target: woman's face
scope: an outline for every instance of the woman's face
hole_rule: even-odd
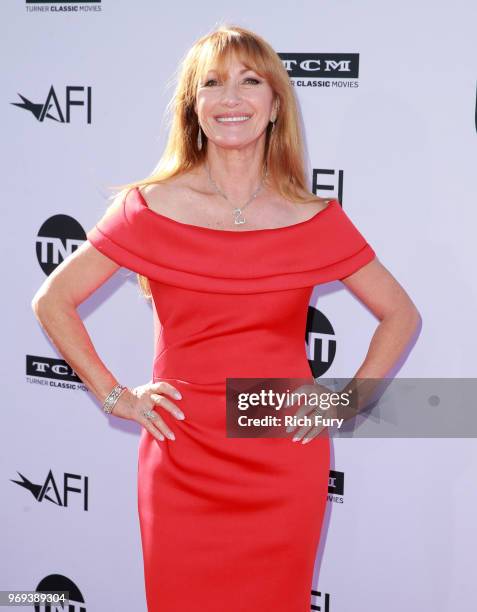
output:
[[[226,67],[224,80],[221,80],[217,72],[210,69],[199,84],[196,99],[196,110],[200,124],[208,139],[219,147],[230,148],[242,148],[255,142],[264,135],[269,121],[276,119],[273,90],[266,80],[251,69],[247,69],[233,54]]]

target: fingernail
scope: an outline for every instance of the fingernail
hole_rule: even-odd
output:
[[[177,399],[182,399],[182,396],[180,392],[176,391],[174,393],[174,397]]]
[[[299,440],[300,438],[299,436],[295,436],[293,439],[293,442],[295,442]]]
[[[176,411],[178,412],[175,413],[177,418],[182,420],[183,419],[185,418],[185,415],[181,412]]]
[[[175,440],[175,435],[171,432],[170,432],[167,434],[168,436],[171,440]]]

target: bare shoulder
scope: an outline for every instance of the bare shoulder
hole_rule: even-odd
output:
[[[142,186],[139,189],[144,198],[151,209],[161,214],[175,216],[180,205],[185,205],[190,201],[193,191],[193,179],[190,173],[188,172],[183,174],[174,176],[154,183]]]
[[[171,177],[160,181],[142,186],[139,188],[142,195],[146,198],[148,203],[151,208],[161,207],[161,202],[167,199],[179,190],[180,190],[181,178],[183,177]]]
[[[303,202],[295,205],[298,206],[300,213],[304,219],[311,217],[326,209],[332,201],[337,198],[324,198],[316,196],[307,202]]]
[[[315,206],[318,212],[322,210],[326,209],[331,202],[337,198],[324,198],[317,196],[317,200],[314,203]]]

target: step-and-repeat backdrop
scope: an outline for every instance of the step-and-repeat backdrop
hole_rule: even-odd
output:
[[[468,2],[334,3],[317,0],[292,4],[243,0],[230,10],[216,0],[189,4],[118,0],[47,2],[40,0],[10,0],[2,3],[2,162],[3,290],[1,495],[0,518],[2,533],[0,590],[68,589],[75,604],[70,610],[146,610],[136,492],[138,425],[107,416],[39,327],[29,303],[46,276],[84,241],[86,233],[102,215],[112,185],[148,176],[161,154],[168,127],[163,115],[173,90],[176,65],[198,37],[224,21],[251,28],[265,37],[282,56],[298,98],[306,134],[310,186],[322,197],[336,196],[386,266],[408,291],[422,315],[421,331],[392,374],[399,377],[452,378],[476,376],[476,142],[475,3]],[[311,609],[329,612],[426,610],[444,612],[473,609],[475,604],[476,486],[477,455],[474,438],[334,439],[327,511],[310,600]],[[101,359],[123,384],[134,386],[151,380],[153,340],[151,304],[140,296],[135,273],[122,269],[78,309]],[[338,281],[314,288],[307,349],[311,364],[322,377],[349,377],[360,367],[378,320]],[[190,592],[190,610],[207,611]]]

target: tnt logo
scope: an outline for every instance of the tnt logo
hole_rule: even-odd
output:
[[[38,233],[36,244],[36,252],[38,261],[43,271],[48,275],[86,240],[86,233],[80,224],[73,218],[67,215],[59,214],[51,217],[42,225]]]
[[[86,612],[87,609],[84,596],[76,584],[67,576],[60,574],[50,574],[41,579],[36,588],[36,592],[66,592],[68,595],[68,612]],[[36,604],[34,607],[34,612],[52,612],[61,611],[63,612],[67,609],[62,605],[44,604],[40,605]]]
[[[315,308],[309,305],[308,310],[305,341],[308,360],[314,378],[321,377],[330,368],[336,353],[336,342],[334,329],[325,315]]]

